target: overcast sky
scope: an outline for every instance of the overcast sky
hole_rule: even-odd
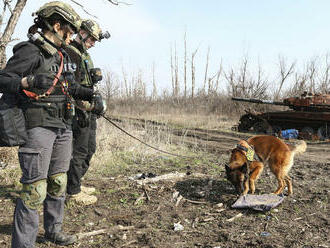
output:
[[[155,63],[155,68],[157,83],[167,88],[170,84],[170,47],[176,43],[179,57],[183,58],[183,38],[186,30],[189,54],[199,47],[197,57],[197,79],[199,83],[203,82],[206,53],[210,46],[210,74],[215,73],[221,60],[225,68],[237,67],[243,55],[248,55],[252,64],[261,64],[271,76],[275,73],[279,55],[284,56],[290,61],[296,60],[301,65],[313,57],[326,55],[330,48],[330,0],[203,0],[126,0],[133,4],[116,6],[110,4],[105,0],[83,0],[78,2],[83,4],[87,11],[94,14],[104,30],[108,30],[112,35],[109,40],[104,40],[94,48],[90,50],[94,60],[94,64],[106,70],[110,70],[120,75],[123,66],[128,73],[135,73],[141,69],[146,80],[150,79],[152,63]],[[19,21],[13,38],[26,39],[26,32],[32,21],[31,13],[37,10],[46,0],[29,0]],[[73,6],[84,18],[89,17],[81,8],[69,1],[64,0]],[[11,46],[6,53],[11,56]]]

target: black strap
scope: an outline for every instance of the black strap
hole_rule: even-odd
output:
[[[245,147],[240,144],[237,144],[237,148],[246,152],[248,151],[248,148]]]

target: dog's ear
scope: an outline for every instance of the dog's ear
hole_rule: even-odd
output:
[[[225,165],[226,172],[230,172],[231,170],[231,169],[227,163]]]
[[[248,167],[247,163],[245,163],[240,167],[240,171],[245,174],[246,174],[248,170]]]

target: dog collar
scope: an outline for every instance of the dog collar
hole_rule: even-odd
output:
[[[247,147],[244,146],[240,144],[237,144],[237,148],[243,151],[248,161],[250,161],[250,162],[254,161],[255,156],[255,152],[253,148],[251,146]]]

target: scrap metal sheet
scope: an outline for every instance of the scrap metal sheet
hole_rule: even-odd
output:
[[[238,200],[232,205],[232,208],[250,208],[259,211],[268,211],[273,208],[277,207],[284,199],[284,195],[267,194],[257,195],[248,194],[244,196],[240,196]]]

